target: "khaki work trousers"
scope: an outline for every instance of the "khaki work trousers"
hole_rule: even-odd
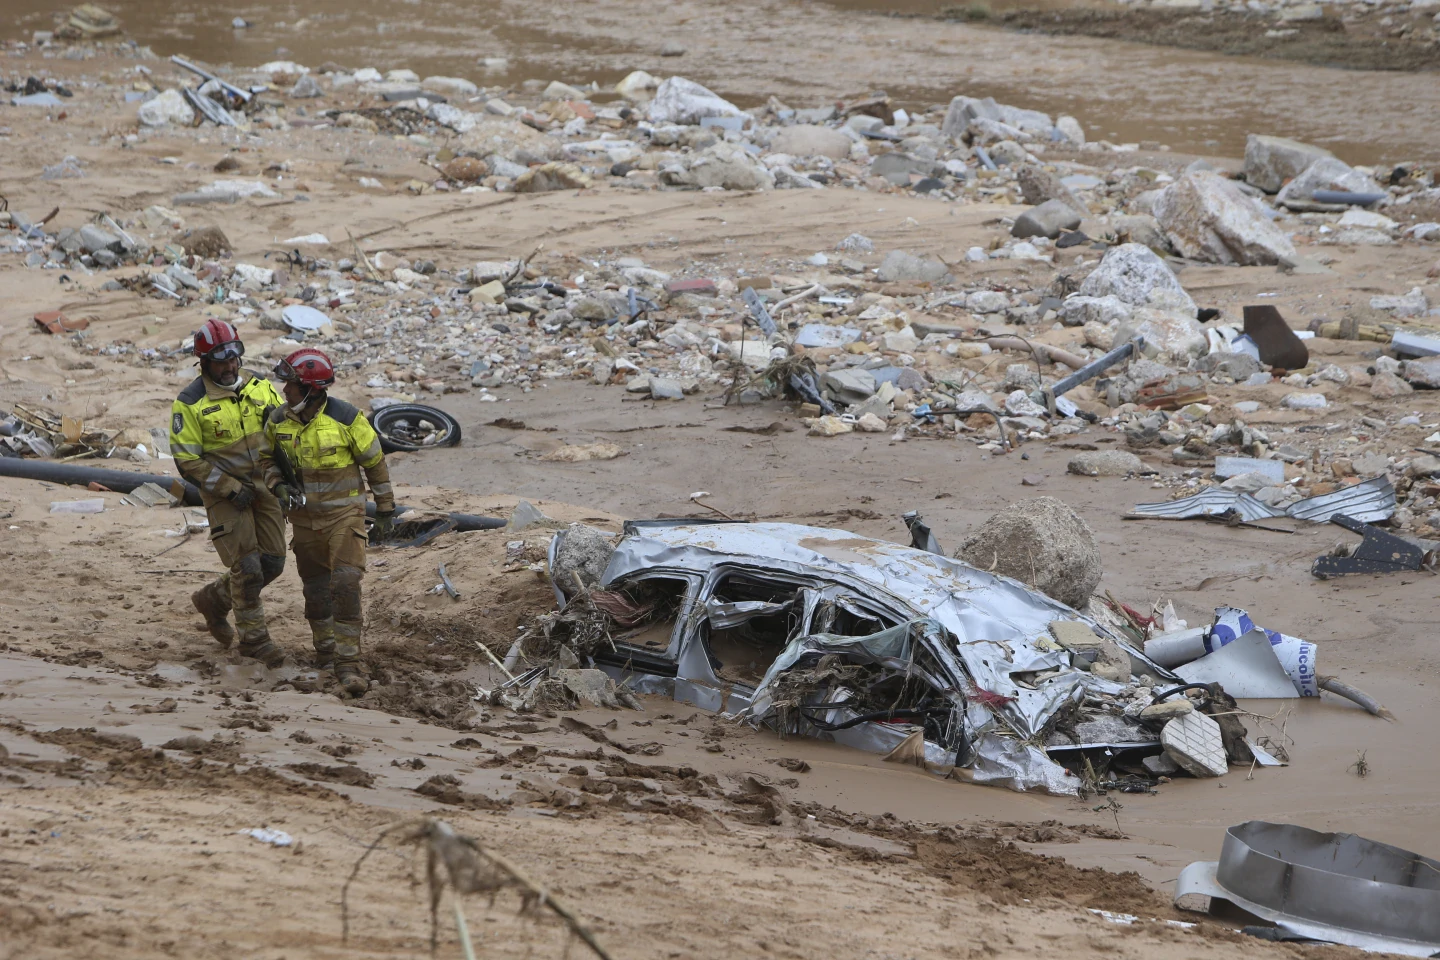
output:
[[[220,609],[233,610],[237,636],[242,649],[256,647],[269,639],[260,591],[283,572],[285,552],[284,531],[285,522],[280,502],[267,491],[256,487],[256,496],[249,506],[241,508],[224,499],[209,500],[207,507],[211,541],[227,573],[205,587]]]
[[[305,597],[305,615],[310,624],[314,647],[321,663],[332,658],[335,665],[358,662],[363,624],[361,582],[366,564],[367,535],[363,508],[347,506],[339,509],[327,509],[323,515],[300,511],[292,515],[292,546]]]

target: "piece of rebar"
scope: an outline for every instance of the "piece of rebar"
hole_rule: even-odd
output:
[[[1131,356],[1141,341],[1139,337],[1123,344],[1051,385],[1049,389],[1052,395],[1058,398],[1070,390],[1098,376],[1110,367]],[[1030,395],[1031,399],[1038,403],[1043,402],[1044,390],[1035,390]]]
[[[199,76],[208,81],[213,81],[229,93],[237,97],[243,102],[248,103],[253,96],[250,92],[229,83],[176,55],[170,58],[170,62]]]

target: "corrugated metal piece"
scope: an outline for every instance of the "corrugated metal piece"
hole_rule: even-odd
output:
[[[1307,498],[1291,505],[1286,511],[1287,515],[1296,519],[1320,523],[1328,522],[1333,515],[1340,514],[1362,522],[1373,523],[1393,516],[1396,510],[1396,497],[1394,488],[1387,476],[1383,475],[1343,488],[1329,494]]]
[[[1208,488],[1190,497],[1168,502],[1139,504],[1132,508],[1132,513],[1140,516],[1182,519],[1221,515],[1233,510],[1239,514],[1242,520],[1249,522],[1283,516],[1282,512],[1275,510],[1248,494],[1218,486]]]

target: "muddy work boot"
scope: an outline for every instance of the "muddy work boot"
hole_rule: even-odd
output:
[[[227,577],[222,577],[193,593],[191,597],[193,606],[204,617],[208,631],[223,648],[229,648],[236,639],[236,632],[227,620],[232,606]]]
[[[258,660],[271,670],[283,665],[286,658],[286,652],[266,634],[249,641],[242,641],[237,649],[241,656]]]
[[[370,685],[369,681],[362,672],[358,661],[352,660],[340,660],[335,663],[334,674],[344,696],[351,698],[357,698],[364,695],[369,689]]]

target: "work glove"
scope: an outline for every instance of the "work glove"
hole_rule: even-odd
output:
[[[378,544],[390,540],[394,533],[394,511],[382,512],[377,512],[370,533],[370,542]]]
[[[287,509],[293,509],[296,505],[297,499],[293,490],[290,486],[284,483],[280,483],[273,488],[272,493],[281,504]]]
[[[256,495],[254,489],[249,486],[243,485],[227,498],[239,509],[247,509],[253,502]]]

